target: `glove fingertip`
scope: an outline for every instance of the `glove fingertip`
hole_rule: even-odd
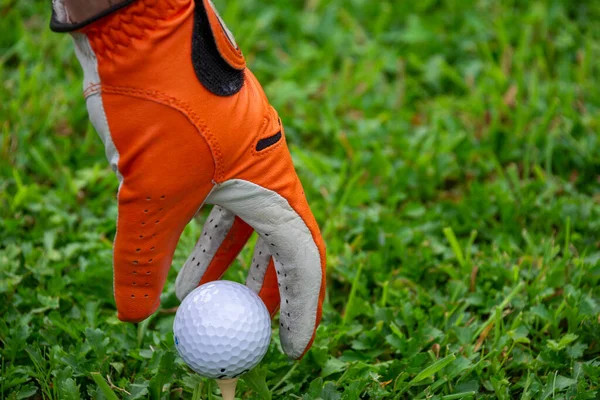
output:
[[[160,298],[156,298],[154,301],[144,297],[141,300],[136,297],[130,297],[130,300],[118,301],[117,310],[118,308],[117,315],[118,319],[124,322],[138,323],[146,319],[156,312],[160,306]]]

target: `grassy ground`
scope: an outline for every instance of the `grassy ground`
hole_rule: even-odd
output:
[[[301,362],[292,362],[280,353],[277,334],[261,367],[241,380],[238,395],[243,398],[364,399],[596,399],[600,394],[600,48],[599,1],[436,0],[406,1],[331,0],[285,1],[229,0],[216,2],[285,123],[296,165],[328,246],[328,294],[322,323],[312,350]],[[111,244],[114,233],[116,180],[106,163],[100,141],[88,123],[81,93],[81,74],[68,37],[48,32],[48,1],[0,1],[0,398],[111,398],[213,398],[217,386],[192,374],[174,353],[171,331],[174,314],[163,311],[138,326],[118,322],[112,297]],[[163,298],[164,309],[177,305],[172,282],[200,230],[200,223],[192,223],[183,234]],[[245,250],[226,278],[243,282],[250,252]]]

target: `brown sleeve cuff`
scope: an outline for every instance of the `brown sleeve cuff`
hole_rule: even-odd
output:
[[[137,0],[54,0],[50,28],[53,32],[70,32],[78,30],[130,4]]]

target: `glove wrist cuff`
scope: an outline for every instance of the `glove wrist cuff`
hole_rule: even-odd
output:
[[[55,32],[71,32],[79,30],[135,2],[137,0],[96,0],[92,1],[72,0],[52,0],[52,15],[50,25],[50,29]]]

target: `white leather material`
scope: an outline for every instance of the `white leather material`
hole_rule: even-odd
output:
[[[247,276],[246,285],[258,295],[263,285],[266,273],[271,257],[268,244],[263,239],[259,237],[255,246],[254,249],[252,262]]]
[[[86,99],[86,104],[89,117],[96,131],[99,135],[105,147],[105,153],[108,160],[120,183],[122,183],[123,178],[118,169],[119,155],[111,136],[107,118],[103,105],[100,90],[92,90]],[[91,85],[96,85],[100,84],[97,59],[86,36],[80,33],[72,33],[75,44],[75,49],[76,55],[84,71],[84,77],[83,88],[85,92]]]
[[[74,41],[76,54],[84,73],[83,87],[84,91],[92,85],[98,85],[100,82],[97,59],[86,35],[75,31],[72,35]]]
[[[315,328],[319,296],[322,278],[320,254],[309,229],[298,213],[290,205],[287,200],[277,193],[245,180],[233,179],[220,184],[211,193],[205,202],[212,204],[218,204],[234,213],[254,228],[267,245],[274,259],[279,281],[281,298],[280,315],[280,336],[283,349],[290,357],[298,358],[303,354],[311,339]]]
[[[176,294],[181,302],[192,291],[196,288],[210,264],[214,256],[232,227],[235,219],[235,215],[222,207],[215,206],[211,211],[204,226],[200,237],[194,249],[190,255],[177,276],[175,284]]]

